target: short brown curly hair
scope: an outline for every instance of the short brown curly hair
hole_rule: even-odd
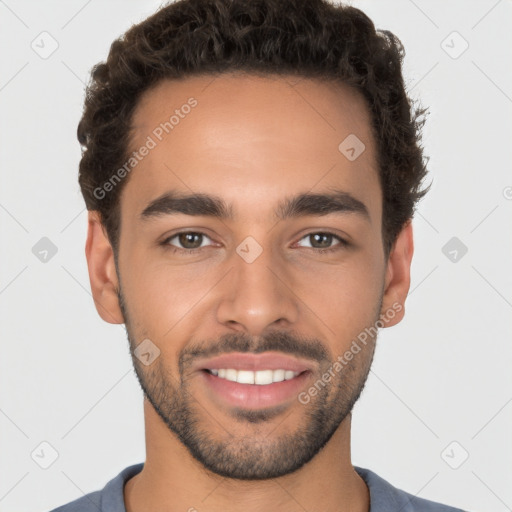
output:
[[[83,150],[79,168],[79,182],[88,210],[98,210],[115,254],[118,250],[120,223],[119,197],[127,180],[123,180],[108,193],[99,197],[95,190],[104,185],[129,157],[130,125],[135,107],[142,94],[163,79],[236,71],[244,71],[269,75],[290,74],[300,77],[339,81],[357,89],[366,99],[372,118],[383,198],[383,236],[385,253],[388,254],[399,232],[413,215],[416,202],[426,193],[421,184],[427,172],[420,137],[427,109],[415,108],[406,93],[401,68],[404,50],[400,40],[389,31],[375,29],[373,22],[361,11],[349,6],[331,4],[325,0],[180,0],[162,7],[153,15],[131,28],[111,45],[107,60],[94,66],[87,89],[83,114],[76,133]]]

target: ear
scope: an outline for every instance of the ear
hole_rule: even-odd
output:
[[[113,250],[102,225],[98,211],[88,211],[88,231],[85,249],[86,256],[92,293],[96,308],[101,318],[108,323],[117,324],[121,324],[125,322],[119,304],[117,293],[119,284],[115,264]]]
[[[403,319],[405,312],[405,302],[410,286],[410,268],[414,249],[413,242],[412,221],[408,221],[399,234],[392,248],[388,259],[385,279],[384,292],[382,301],[381,318],[384,327],[389,327],[397,324]]]

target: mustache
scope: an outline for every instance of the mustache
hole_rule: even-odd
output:
[[[184,348],[181,352],[179,358],[179,365],[182,370],[196,358],[208,358],[231,352],[251,353],[256,354],[269,351],[275,351],[320,362],[330,361],[329,353],[325,347],[318,339],[304,337],[291,333],[278,331],[268,333],[261,337],[255,338],[245,333],[228,333],[222,336],[216,341],[195,343]]]

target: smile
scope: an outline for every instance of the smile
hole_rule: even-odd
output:
[[[302,373],[283,369],[252,371],[248,370],[238,370],[230,368],[228,369],[214,369],[208,370],[211,374],[225,380],[242,384],[267,385],[292,379]]]

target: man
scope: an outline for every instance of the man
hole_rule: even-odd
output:
[[[350,455],[351,410],[363,390],[372,362],[378,329],[395,325],[403,318],[413,251],[411,220],[415,204],[427,191],[420,186],[426,173],[419,137],[425,111],[413,109],[406,95],[401,71],[402,47],[393,33],[376,31],[370,19],[359,10],[318,0],[183,0],[164,7],[113,43],[107,61],[94,67],[77,136],[83,147],[79,181],[90,214],[86,250],[91,286],[98,313],[107,323],[125,323],[136,373],[144,393],[147,461],[124,470],[102,489],[56,510],[61,511],[278,511],[392,512],[461,510],[418,498],[394,487],[372,471],[352,466]]]

